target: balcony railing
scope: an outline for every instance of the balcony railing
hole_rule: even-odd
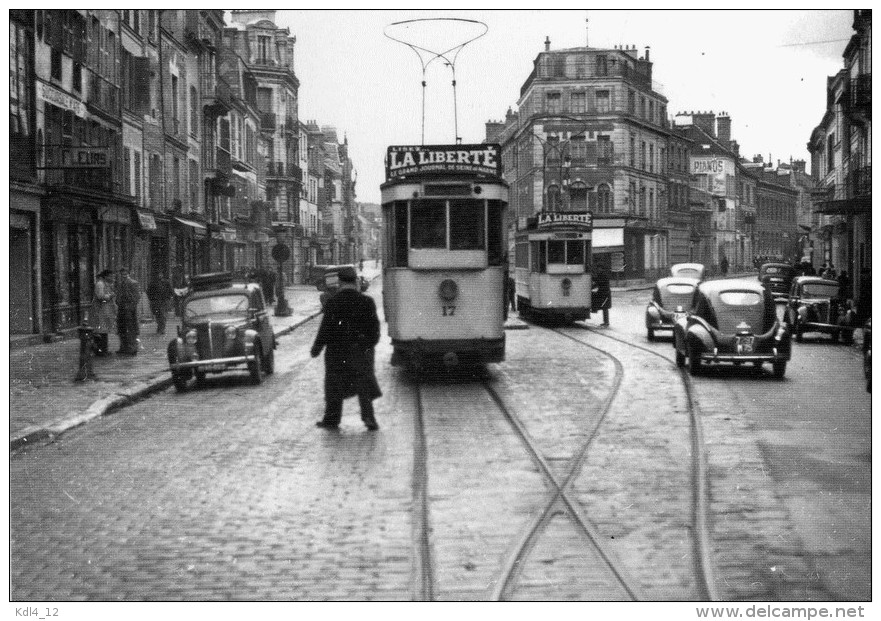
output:
[[[282,178],[290,180],[302,181],[302,171],[298,166],[288,163],[282,162],[266,161],[266,177]]]
[[[868,212],[871,207],[871,165],[850,171],[845,179],[845,183],[816,189],[810,193],[815,207],[814,211],[818,213],[848,215],[846,214]]]
[[[850,91],[847,103],[849,111],[871,111],[872,95],[872,86],[871,73],[859,75],[850,82]]]
[[[260,112],[260,116],[261,130],[268,131],[275,131],[277,126],[276,119],[276,114],[267,112]]]
[[[871,166],[861,168],[851,171],[847,176],[846,180],[847,194],[847,198],[853,198],[870,197],[871,193],[872,175]]]

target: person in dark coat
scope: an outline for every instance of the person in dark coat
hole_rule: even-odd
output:
[[[149,284],[147,290],[147,295],[151,312],[155,317],[157,325],[157,334],[165,334],[166,320],[166,312],[168,303],[172,298],[174,293],[170,283],[163,273],[159,272],[154,275]]]
[[[721,259],[720,266],[721,272],[723,276],[726,276],[729,268],[729,263],[726,256]]]
[[[353,268],[347,267],[339,270],[340,290],[327,301],[320,327],[311,350],[311,357],[317,357],[325,347],[325,416],[315,425],[326,428],[336,428],[340,424],[343,402],[347,397],[358,396],[362,420],[370,431],[380,428],[375,419],[372,401],[382,395],[374,371],[374,348],[379,341],[380,333],[379,319],[373,299],[359,292],[357,284],[357,274]]]
[[[118,290],[118,304],[117,327],[120,340],[120,348],[118,353],[126,355],[136,355],[138,350],[139,325],[137,311],[137,307],[140,297],[139,283],[130,276],[127,268],[121,268],[119,272],[120,280]]]
[[[603,316],[603,321],[602,326],[609,326],[609,310],[611,307],[611,296],[610,281],[605,269],[599,268],[594,275],[592,290],[592,311],[602,310]]]

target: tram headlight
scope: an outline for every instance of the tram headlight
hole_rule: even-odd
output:
[[[439,286],[438,293],[441,298],[447,302],[450,302],[457,298],[458,294],[458,286],[452,279],[444,279]]]

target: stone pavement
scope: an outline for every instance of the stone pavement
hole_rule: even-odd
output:
[[[113,354],[105,358],[94,357],[95,381],[74,382],[79,362],[79,339],[71,338],[56,342],[10,349],[9,361],[10,399],[9,404],[10,448],[14,449],[32,442],[54,437],[73,427],[105,414],[171,385],[166,354],[167,343],[176,335],[179,319],[171,315],[164,335],[156,334],[153,319],[141,325],[141,350],[137,356],[121,356]],[[319,291],[310,284],[285,287],[285,295],[294,313],[289,317],[271,317],[275,333],[278,337],[286,334],[320,313]],[[364,266],[363,276],[372,281],[380,274],[381,268]],[[110,335],[110,349],[115,352],[118,347],[118,337]]]

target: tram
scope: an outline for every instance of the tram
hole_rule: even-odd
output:
[[[592,268],[592,214],[586,212],[541,212],[527,220],[526,227],[518,231],[515,238],[515,280],[517,307],[522,318],[540,316],[549,319],[562,320],[570,322],[589,318],[591,310]]]
[[[387,151],[385,183],[381,185],[383,221],[383,306],[393,349],[392,365],[420,369],[441,361],[446,366],[502,362],[505,356],[505,336],[504,331],[506,250],[505,214],[508,202],[508,186],[501,176],[500,146],[495,144],[390,146]]]

